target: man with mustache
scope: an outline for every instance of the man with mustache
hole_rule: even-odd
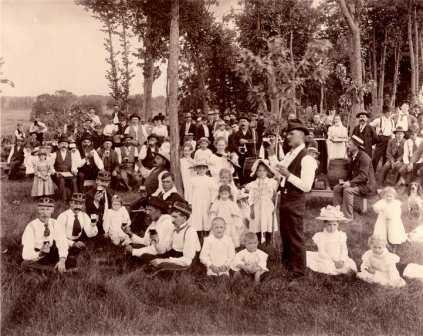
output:
[[[363,140],[364,144],[364,150],[371,159],[372,157],[372,147],[377,141],[377,137],[375,129],[368,124],[368,120],[370,116],[367,112],[363,111],[355,115],[358,119],[358,125],[354,129],[352,134]]]
[[[79,191],[83,191],[84,185],[84,180],[96,180],[98,172],[101,170],[104,170],[104,165],[96,150],[92,147],[92,139],[90,134],[87,133],[81,136],[81,160],[78,166],[78,185]]]

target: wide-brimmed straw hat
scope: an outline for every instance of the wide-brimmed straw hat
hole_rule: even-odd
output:
[[[275,170],[271,167],[268,161],[264,159],[257,159],[252,166],[250,176],[252,177],[256,175],[257,170],[260,165],[261,164],[265,166],[270,173],[274,176],[276,175],[276,174]]]
[[[326,221],[348,221],[348,220],[344,215],[339,206],[335,206],[329,205],[327,207],[323,207],[320,211],[320,215],[315,219]]]

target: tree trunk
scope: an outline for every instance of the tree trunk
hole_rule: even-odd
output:
[[[416,67],[415,74],[416,97],[417,97],[419,89],[419,81],[420,83],[419,76],[419,32],[417,18],[417,13],[416,15],[417,10],[415,6],[414,11],[414,17],[415,37],[415,63]]]
[[[390,103],[390,107],[392,111],[395,106],[396,100],[397,89],[399,82],[399,69],[402,56],[402,40],[397,38],[397,42],[395,46],[394,56],[395,62],[394,72],[393,81],[393,85]]]
[[[296,89],[295,80],[296,76],[295,71],[295,64],[293,52],[293,33],[291,30],[290,35],[290,50],[291,62],[293,71],[292,78],[291,92],[292,98],[292,105],[293,113],[297,114],[296,107]]]
[[[175,181],[176,187],[181,194],[182,192],[182,182],[180,169],[179,152],[179,133],[178,110],[178,69],[179,47],[179,0],[172,0],[171,9],[170,39],[169,46],[170,51],[169,56],[169,61],[168,65],[169,69],[169,110],[170,132],[171,156],[171,170],[175,177]]]
[[[152,118],[152,90],[154,79],[154,62],[152,56],[152,47],[150,39],[151,23],[151,18],[149,15],[147,18],[146,37],[144,42],[145,44],[145,57],[143,71],[144,81],[143,85],[144,89],[143,102],[143,112],[145,120],[147,121]]]
[[[321,83],[320,88],[320,105],[319,110],[320,114],[322,114],[324,110],[324,85],[325,84]]]
[[[378,73],[377,58],[376,41],[375,34],[375,30],[373,29],[372,39],[371,62],[371,70],[370,72],[373,83],[371,93],[372,91],[372,111],[375,116],[378,112]]]
[[[348,25],[350,33],[351,52],[349,53],[351,72],[351,77],[354,83],[358,88],[358,94],[353,100],[351,112],[351,121],[355,122],[357,113],[363,110],[363,89],[362,91],[363,83],[363,71],[362,67],[360,26],[358,20],[354,17],[354,13],[351,12],[350,7],[347,7],[345,0],[337,0],[340,7],[342,13]]]
[[[386,58],[387,46],[386,42],[387,40],[387,33],[385,29],[385,31],[384,38],[382,46],[382,53],[381,57],[379,75],[380,75],[379,79],[378,96],[378,113],[381,113],[383,109],[384,97],[384,91],[385,71]]]
[[[408,36],[409,52],[410,56],[411,72],[411,105],[415,105],[414,104],[416,100],[416,73],[415,56],[413,42],[413,36],[412,25],[413,27],[412,19],[412,15],[410,11],[408,18]]]

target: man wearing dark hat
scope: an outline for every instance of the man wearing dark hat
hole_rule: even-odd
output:
[[[334,194],[334,205],[341,205],[342,210],[347,218],[351,220],[353,219],[353,208],[354,196],[358,196],[365,197],[376,192],[376,182],[371,159],[364,150],[364,141],[355,135],[353,135],[347,144],[347,150],[351,160],[351,164],[348,181],[340,181],[338,185],[335,186],[333,190]]]
[[[282,263],[288,269],[293,280],[298,279],[304,276],[306,264],[305,255],[303,217],[305,213],[305,207],[306,203],[305,194],[310,191],[314,182],[315,172],[317,168],[317,163],[307,152],[305,145],[305,138],[309,131],[299,120],[292,120],[288,123],[286,139],[291,149],[285,156],[282,162],[276,166],[282,176],[280,184],[280,190],[281,194],[280,198],[279,207],[280,229],[282,241]]]
[[[83,191],[84,185],[84,180],[95,180],[99,171],[104,169],[103,161],[102,161],[97,152],[92,145],[92,139],[90,134],[86,133],[80,137],[81,143],[81,161],[78,165],[78,185],[79,191]]]
[[[82,152],[82,142],[85,138],[90,137],[90,139],[91,139],[94,132],[93,128],[91,126],[91,120],[89,117],[85,117],[83,120],[82,124],[82,128],[78,130],[75,140],[76,140],[76,144],[80,152]]]
[[[170,249],[167,253],[163,254],[158,258],[155,258],[151,263],[156,269],[175,269],[175,267],[181,267],[185,268],[191,265],[198,252],[200,251],[201,247],[196,230],[190,225],[189,220],[191,213],[190,205],[186,202],[175,202],[171,208],[172,222],[174,226],[174,231],[172,236]]]
[[[190,133],[195,134],[196,130],[196,128],[195,124],[192,119],[192,114],[189,112],[185,114],[185,121],[182,125],[180,129],[180,137],[181,145],[183,145],[184,140],[186,136]]]
[[[210,140],[212,135],[212,134],[211,130],[207,124],[206,120],[201,116],[200,115],[197,119],[195,133],[195,140],[198,142],[201,138],[205,137]]]
[[[399,171],[403,164],[404,148],[405,141],[404,136],[405,136],[405,132],[401,126],[398,126],[394,131],[395,137],[390,140],[387,147],[386,154],[387,159],[386,163],[382,167],[379,177],[379,184],[383,185],[388,174],[388,173],[392,176],[390,184],[396,183],[399,177]]]
[[[108,189],[111,181],[111,175],[108,171],[104,170],[98,173],[95,186],[93,186],[86,192],[85,207],[86,211],[90,218],[93,223],[96,223],[98,231],[103,234],[103,218],[105,210],[111,208],[112,201],[112,192]]]
[[[117,152],[120,157],[120,165],[118,177],[120,181],[123,185],[126,190],[132,190],[132,187],[136,187],[139,182],[138,174],[137,173],[138,169],[138,165],[135,164],[138,160],[138,149],[133,144],[133,139],[131,135],[127,134],[124,137],[122,146],[116,149]]]
[[[11,148],[11,150],[8,157],[7,162],[9,165],[9,179],[12,180],[17,180],[24,177],[24,174],[22,169],[21,169],[24,162],[24,140],[22,139],[17,138],[14,145]]]
[[[102,147],[98,149],[98,154],[102,161],[103,162],[104,170],[109,172],[112,176],[116,177],[118,173],[120,163],[119,161],[119,157],[116,151],[113,147],[113,141],[112,137],[108,137],[106,135],[103,139],[103,145]]]
[[[160,149],[156,154],[154,160],[155,161],[154,166],[150,173],[145,180],[144,184],[146,188],[147,195],[151,195],[158,189],[159,185],[159,177],[162,172],[170,169],[170,153],[166,152]]]
[[[358,119],[358,125],[353,129],[352,135],[356,135],[356,136],[364,141],[364,150],[371,159],[372,157],[372,146],[377,143],[377,136],[374,128],[367,123],[369,116],[367,112],[364,111],[357,114],[356,116]]]
[[[172,222],[172,217],[168,215],[169,206],[166,202],[156,197],[152,196],[147,199],[146,206],[146,212],[151,218],[152,222],[148,227],[143,237],[137,236],[129,231],[125,232],[131,237],[132,244],[139,244],[144,246],[140,248],[133,248],[130,244],[127,248],[127,251],[133,256],[139,258],[138,262],[146,263],[159,256],[164,254],[170,250],[174,228]]]
[[[388,144],[388,142],[392,139],[395,128],[395,122],[391,116],[391,112],[389,107],[385,106],[380,117],[374,119],[369,125],[375,128],[375,131],[377,135],[377,141],[374,152],[373,157],[372,163],[375,171],[377,171],[378,165],[380,160],[382,160],[382,166],[386,161],[386,151]]]
[[[148,135],[147,129],[146,129],[145,125],[140,122],[140,118],[138,114],[133,114],[130,118],[130,124],[126,129],[124,134],[128,134],[132,137],[134,145],[139,149],[146,142]]]
[[[155,134],[150,134],[147,139],[147,143],[142,146],[139,155],[139,160],[141,164],[140,167],[140,171],[143,178],[147,178],[151,171],[154,167],[155,163],[155,156],[159,151],[161,143],[159,137]]]
[[[58,148],[54,162],[54,167],[56,174],[52,176],[53,181],[55,182],[58,187],[59,196],[64,202],[67,199],[66,194],[66,184],[70,185],[72,192],[78,192],[77,177],[77,173],[78,163],[72,157],[72,152],[68,149],[69,141],[66,136],[61,136],[58,142]]]

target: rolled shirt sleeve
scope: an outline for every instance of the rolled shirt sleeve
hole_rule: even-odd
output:
[[[186,233],[185,240],[182,253],[183,253],[183,257],[175,258],[172,257],[167,260],[175,265],[184,266],[190,266],[194,257],[195,259],[196,252],[200,250],[200,245],[197,233],[194,229],[190,227]]]
[[[315,172],[317,168],[317,164],[314,158],[308,155],[307,155],[302,158],[301,165],[301,177],[298,177],[292,174],[289,175],[287,181],[289,182],[302,191],[307,192],[311,191],[314,181],[315,176]]]

